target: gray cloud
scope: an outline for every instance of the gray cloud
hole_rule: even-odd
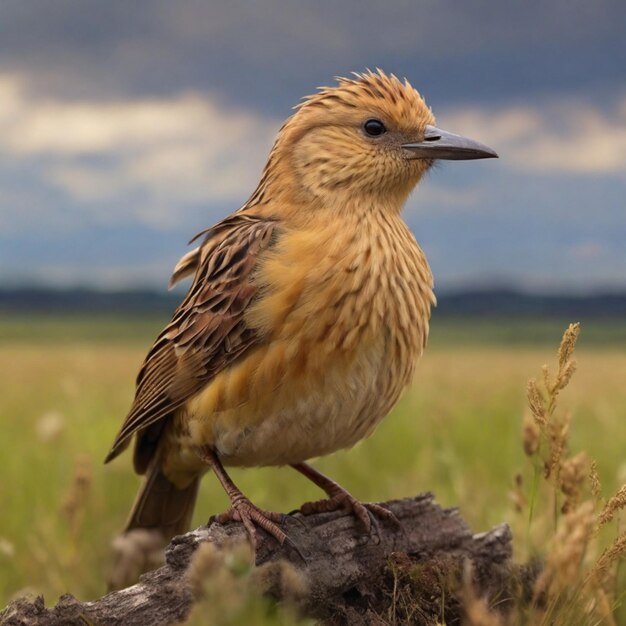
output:
[[[87,0],[32,1],[6,0],[0,9],[0,48],[3,67],[30,76],[38,89],[82,96],[112,97],[121,94],[170,94],[188,88],[220,90],[229,101],[252,102],[258,111],[283,114],[297,98],[335,74],[377,65],[409,77],[438,103],[445,100],[500,99],[514,95],[563,89],[609,91],[622,79],[626,50],[623,34],[626,6],[621,0],[496,2],[437,0],[381,2],[350,0],[344,2],[269,0],[253,3],[236,0],[183,0],[176,2],[161,0],[145,3]]]
[[[123,280],[164,286],[167,273],[191,235],[237,207],[251,191],[278,123],[301,97],[337,75],[375,65],[407,77],[424,93],[442,125],[492,144],[503,156],[498,162],[443,166],[432,173],[411,198],[406,217],[431,259],[439,284],[504,276],[538,285],[564,283],[593,287],[603,282],[624,285],[624,170],[624,88],[626,3],[621,0],[536,0],[504,2],[433,0],[358,1],[218,0],[154,0],[150,3],[88,0],[5,0],[0,7],[0,282],[38,280],[108,284]]]

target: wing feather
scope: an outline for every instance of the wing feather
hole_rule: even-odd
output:
[[[257,288],[254,282],[254,273],[260,253],[272,245],[278,221],[240,213],[236,213],[205,232],[203,243],[196,249],[184,256],[174,270],[173,282],[195,271],[195,278],[185,298],[151,348],[137,377],[135,399],[109,454],[105,462],[111,460],[124,449],[133,434],[167,417],[210,382],[217,374],[251,348],[263,340],[255,330],[247,327],[244,318],[245,311],[256,295]]]

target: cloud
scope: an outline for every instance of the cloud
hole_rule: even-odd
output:
[[[517,171],[539,174],[606,175],[623,174],[626,169],[626,96],[621,96],[607,112],[582,100],[564,98],[544,104],[492,108],[488,107],[472,107],[461,109],[453,109],[439,116],[442,125],[460,133],[475,137],[499,151],[504,166]]]
[[[285,93],[296,99],[313,84],[328,81],[332,75],[379,65],[411,79],[450,101],[472,96],[501,98],[506,92],[526,96],[530,88],[535,93],[573,88],[583,92],[593,87],[619,85],[622,78],[624,0],[589,0],[504,2],[433,0],[392,0],[386,3],[320,0],[315,3],[266,0],[260,5],[239,0],[152,0],[149,12],[142,3],[89,0],[58,0],[52,3],[38,2],[36,12],[18,1],[2,3],[0,68],[29,74],[38,89],[60,94],[105,95],[117,94],[176,93],[182,88],[220,85],[233,101],[246,103],[253,93],[260,104],[282,111]]]
[[[29,275],[55,282],[81,280],[106,284],[157,279],[184,250],[184,239],[238,207],[254,187],[278,126],[278,120],[249,108],[228,106],[215,93],[189,92],[174,96],[125,98],[109,101],[67,99],[39,95],[27,89],[20,75],[0,75],[0,234],[3,274]],[[413,195],[407,216],[409,223],[423,234],[428,245],[453,241],[452,248],[460,250],[468,246],[476,252],[456,260],[446,248],[446,260],[433,254],[434,265],[475,268],[478,273],[501,262],[511,251],[494,247],[499,240],[510,243],[511,237],[503,237],[499,228],[508,228],[519,241],[534,242],[556,256],[551,227],[562,231],[566,223],[585,231],[562,242],[560,255],[589,266],[591,260],[602,262],[617,255],[584,242],[595,241],[602,246],[624,221],[617,203],[600,202],[591,220],[576,221],[601,192],[609,199],[622,194],[626,147],[626,97],[619,97],[603,109],[581,99],[563,98],[546,103],[471,106],[439,112],[440,126],[479,139],[497,149],[503,158],[480,167],[451,166],[435,170]],[[564,223],[560,210],[565,206],[569,221]],[[550,240],[538,240],[545,227]],[[502,168],[497,182],[492,179],[498,168]],[[518,254],[524,261],[527,250]]]
[[[252,191],[278,126],[277,121],[247,110],[227,107],[211,94],[190,93],[163,99],[142,99],[110,102],[74,101],[36,97],[26,91],[17,76],[0,76],[0,155],[31,165],[33,177],[60,190],[73,200],[84,205],[118,202],[128,212],[127,200],[132,197],[137,203],[131,214],[142,221],[165,225],[180,217],[171,207],[208,202],[239,202]]]
[[[5,179],[12,179],[0,208],[0,221],[5,232],[28,229],[34,223],[44,227],[75,229],[80,223],[107,224],[137,223],[165,230],[177,225],[186,227],[202,206],[209,220],[217,207],[237,208],[254,187],[279,123],[276,119],[245,108],[228,106],[213,93],[190,92],[159,98],[130,98],[104,102],[92,100],[67,100],[31,93],[19,75],[0,74],[0,159]],[[578,99],[562,99],[535,105],[474,106],[445,110],[439,117],[442,127],[477,138],[498,150],[502,157],[498,165],[512,174],[598,176],[623,174],[626,163],[626,95],[604,111]],[[485,197],[484,181],[463,186],[455,175],[454,185],[426,182],[417,190],[413,203],[442,210],[475,209]]]
[[[36,269],[30,268],[23,269],[12,267],[0,269],[0,281],[2,285],[17,286],[25,284],[45,285],[60,288],[72,287],[78,285],[91,285],[103,289],[131,289],[139,286],[164,290],[174,265],[168,261],[153,261],[142,263],[133,262],[117,263],[113,260],[107,266],[95,263],[87,264],[50,262]]]
[[[586,241],[571,247],[569,252],[574,258],[582,260],[589,260],[596,259],[605,253],[605,248],[600,242],[594,241]]]
[[[447,187],[426,180],[420,184],[410,199],[408,205],[408,210],[417,213],[422,213],[425,207],[436,210],[438,214],[449,211],[454,212],[468,210],[478,205],[487,195],[484,187],[479,187],[474,184],[459,188]]]

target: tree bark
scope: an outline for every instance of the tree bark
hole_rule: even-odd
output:
[[[443,509],[436,504],[431,493],[384,503],[395,515],[401,524],[381,520],[377,534],[366,535],[352,514],[340,511],[303,516],[298,512],[285,516],[283,527],[302,555],[287,545],[281,546],[262,531],[258,531],[257,566],[285,560],[302,573],[307,586],[296,600],[300,611],[330,624],[382,624],[382,618],[393,610],[396,623],[424,624],[445,612],[446,624],[453,624],[463,618],[458,589],[470,579],[476,594],[495,602],[504,611],[520,576],[511,563],[511,534],[507,525],[500,525],[485,533],[473,534],[455,509]],[[247,539],[241,522],[213,523],[173,539],[165,551],[165,565],[142,576],[139,583],[91,602],[81,602],[70,595],[62,596],[55,607],[45,608],[43,597],[16,600],[0,613],[0,624],[7,626],[79,625],[116,626],[162,626],[184,622],[198,597],[198,589],[188,571],[193,556],[201,544],[209,541],[218,549],[227,549],[234,541]],[[277,600],[282,600],[287,592],[278,584],[265,590]],[[407,613],[412,602],[415,610]],[[397,602],[401,593],[403,602]]]

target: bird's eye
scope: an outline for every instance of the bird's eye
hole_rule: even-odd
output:
[[[365,122],[363,127],[366,134],[372,137],[377,137],[385,133],[387,129],[386,128],[383,122],[377,119],[370,119]]]

